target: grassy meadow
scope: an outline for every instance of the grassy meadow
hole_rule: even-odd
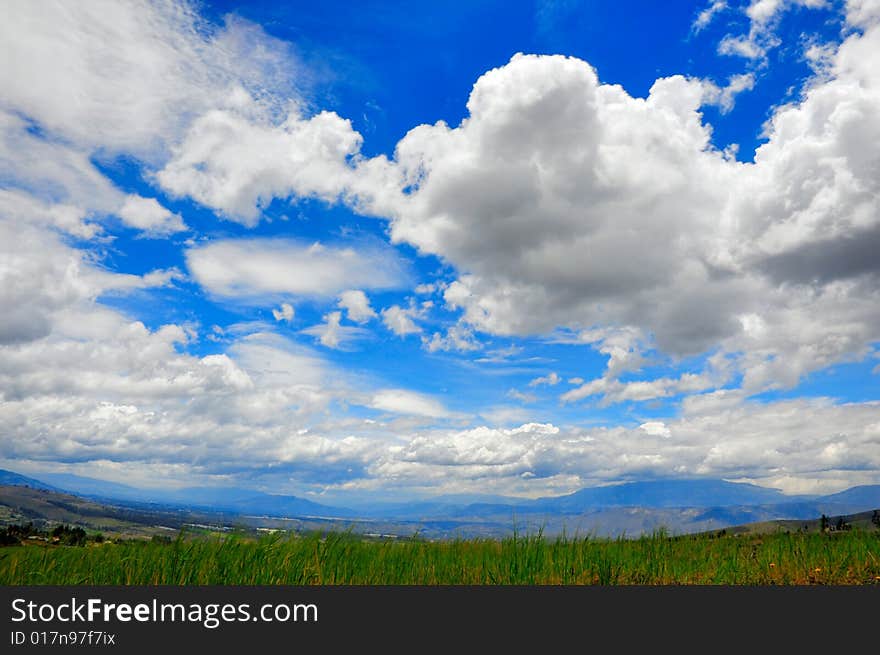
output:
[[[475,539],[432,542],[418,539],[373,540],[346,533],[265,536],[181,537],[168,543],[144,541],[93,544],[77,547],[41,545],[12,546],[0,549],[0,585],[81,584],[112,585],[500,585],[677,585],[706,584],[741,585],[880,584],[880,532],[854,530],[840,533],[783,533],[754,536],[712,535],[670,536],[660,533],[635,539],[558,538],[550,540],[540,536],[519,536],[501,540]]]

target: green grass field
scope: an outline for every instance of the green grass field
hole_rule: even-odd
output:
[[[135,585],[340,585],[591,584],[626,585],[724,584],[729,585],[880,584],[880,533],[855,530],[836,534],[777,534],[757,536],[667,536],[661,533],[636,539],[603,540],[599,539],[522,537],[499,540],[464,540],[437,542],[414,540],[371,540],[340,533],[307,536],[227,537],[179,538],[171,543],[137,542],[95,544],[85,547],[19,546],[0,549],[0,585],[62,584]]]

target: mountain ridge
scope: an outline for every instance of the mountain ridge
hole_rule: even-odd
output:
[[[795,519],[813,512],[853,512],[880,506],[880,485],[862,485],[825,496],[787,495],[778,490],[750,484],[702,478],[627,482],[616,485],[583,488],[570,494],[530,499],[490,495],[450,495],[408,502],[384,503],[354,509],[317,503],[297,496],[267,493],[251,489],[196,487],[167,491],[146,490],[106,481],[67,474],[46,474],[54,485],[10,471],[0,470],[0,484],[14,484],[70,493],[101,500],[132,502],[146,506],[180,507],[278,517],[299,516],[316,516],[344,519],[447,520],[491,520],[506,516],[580,516],[611,509],[635,508],[648,510],[699,509],[714,513],[715,518],[746,517],[767,512],[766,508],[789,509]],[[485,502],[466,502],[474,498],[482,498]]]

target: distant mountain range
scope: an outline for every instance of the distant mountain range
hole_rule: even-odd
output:
[[[864,485],[853,487],[841,492],[821,497],[824,502],[864,506],[867,508],[879,508],[878,499],[880,496],[880,485]]]
[[[219,511],[262,514],[277,516],[330,516],[343,518],[352,517],[356,513],[346,508],[332,507],[294,496],[269,494],[253,490],[227,487],[196,487],[168,490],[142,489],[122,484],[69,474],[49,474],[40,474],[58,489],[93,499],[111,501],[123,501],[143,506],[181,507]]]
[[[645,507],[658,508],[681,507],[719,507],[737,505],[757,505],[790,502],[792,498],[776,490],[743,483],[733,483],[720,480],[660,480],[656,481],[634,482],[617,485],[593,488],[586,488],[566,496],[540,499],[533,504],[536,510],[563,513],[577,512],[605,507]]]
[[[18,486],[29,487],[35,489],[59,492],[62,490],[38,480],[9,471],[0,469],[0,485],[11,486]]]
[[[543,528],[547,534],[569,530],[605,535],[632,534],[664,527],[674,531],[691,532],[760,521],[813,519],[821,514],[847,514],[880,508],[880,485],[861,486],[825,496],[788,496],[777,490],[748,484],[706,479],[646,481],[583,489],[564,496],[530,499],[484,495],[450,495],[422,501],[362,505],[355,509],[325,505],[294,496],[270,494],[248,489],[202,487],[160,491],[140,489],[121,484],[67,474],[40,474],[43,481],[0,469],[0,484],[76,494],[90,499],[148,510],[198,510],[253,517],[376,522],[388,521],[414,526],[424,525],[443,533],[455,533],[456,529],[470,534],[499,533],[515,523],[525,528]]]

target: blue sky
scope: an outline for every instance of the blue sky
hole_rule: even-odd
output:
[[[880,5],[874,0],[770,0],[657,2],[202,2],[13,3],[3,30],[0,167],[0,465],[23,472],[66,471],[145,486],[239,485],[333,501],[475,491],[537,496],[629,480],[692,476],[749,481],[789,492],[824,492],[880,481],[880,300],[876,246],[880,245]]]

